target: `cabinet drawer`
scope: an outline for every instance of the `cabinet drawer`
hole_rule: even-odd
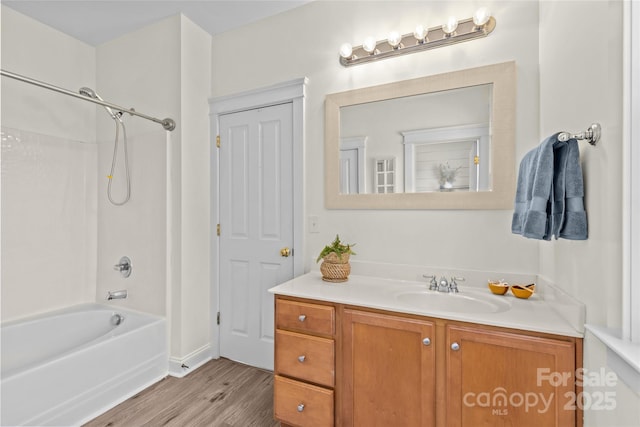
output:
[[[334,307],[279,299],[276,300],[276,328],[329,335],[334,335],[334,323],[335,312]]]
[[[274,408],[275,418],[285,423],[301,427],[330,427],[334,425],[334,391],[320,387],[281,377],[276,375],[274,381]]]
[[[276,330],[276,341],[275,368],[277,373],[316,383],[330,387],[334,387],[335,365],[335,359],[334,340],[286,331]]]

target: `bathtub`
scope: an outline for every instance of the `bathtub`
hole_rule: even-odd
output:
[[[19,321],[3,323],[1,330],[1,404],[0,409],[2,426],[38,425],[75,426],[90,420],[166,376],[168,371],[168,360],[165,318],[97,304],[85,304]]]

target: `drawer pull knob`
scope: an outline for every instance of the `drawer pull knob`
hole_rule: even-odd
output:
[[[298,357],[298,361],[301,363],[303,363],[305,361],[306,357],[305,355],[302,355]]]
[[[298,319],[300,322],[304,322],[306,319],[306,315],[302,314],[300,315],[299,315]]]
[[[425,346],[429,346],[431,343],[431,342],[430,338],[427,337],[423,339],[422,342]]]
[[[301,403],[297,406],[297,411],[299,412],[303,412],[303,411],[305,407],[305,405]]]
[[[457,351],[461,348],[460,347],[459,343],[455,342],[451,344],[451,349],[455,351]]]

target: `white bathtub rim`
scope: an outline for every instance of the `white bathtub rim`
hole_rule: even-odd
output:
[[[0,377],[0,383],[18,378],[28,374],[34,370],[43,369],[74,353],[80,353],[87,352],[91,348],[105,345],[112,338],[119,336],[125,336],[140,330],[151,328],[158,324],[167,321],[162,317],[138,311],[111,307],[105,305],[93,303],[87,303],[72,306],[64,309],[41,314],[27,318],[23,318],[22,321],[11,321],[11,324],[2,324],[2,326],[9,326],[17,324],[40,321],[49,317],[84,311],[81,309],[93,308],[106,309],[106,311],[114,311],[119,314],[123,314],[126,322],[127,315],[137,315],[150,318],[149,322],[130,330],[123,332],[114,329],[81,345],[70,348],[63,352],[43,361],[42,362],[14,372],[10,371]]]
[[[16,324],[26,323],[41,320],[48,317],[83,311],[90,309],[102,309],[112,311],[120,311],[131,314],[144,316],[158,320],[166,320],[165,316],[161,316],[151,313],[145,312],[123,307],[95,302],[89,302],[85,303],[82,303],[29,315],[0,322],[0,328],[7,326],[13,326]]]
[[[22,381],[31,381],[35,378],[47,377],[50,384],[54,384],[64,378],[53,379],[51,372],[72,372],[75,359],[69,359],[69,356],[83,360],[97,360],[96,355],[109,353],[115,340],[122,340],[131,344],[138,341],[138,335],[146,336],[145,340],[152,339],[151,346],[144,344],[146,351],[139,354],[134,364],[122,364],[122,360],[118,361],[111,359],[107,363],[107,369],[92,383],[67,393],[62,399],[55,401],[53,405],[41,405],[30,414],[22,409],[5,418],[3,413],[3,423],[25,425],[79,425],[97,416],[158,381],[167,376],[168,370],[168,349],[166,335],[166,320],[143,313],[137,313],[144,317],[140,323],[134,322],[131,330],[98,340],[90,345],[76,346],[64,356],[50,358],[30,366],[8,378],[2,378],[3,390],[17,390]],[[132,315],[132,310],[116,308],[115,312]],[[87,306],[96,306],[96,304],[82,304],[81,311],[87,311]],[[18,393],[13,399],[29,399],[30,393],[22,398]],[[149,333],[161,338],[160,342],[152,338]],[[124,368],[117,371],[112,371],[119,364]],[[104,311],[104,306],[99,305],[98,310]],[[120,350],[127,353],[127,345]],[[107,311],[112,311],[112,307],[107,307]],[[76,312],[67,308],[66,312]],[[37,397],[39,391],[35,389]],[[116,374],[103,374],[113,372]]]
[[[82,345],[68,350],[38,364],[16,372],[10,372],[6,375],[1,376],[0,383],[13,380],[29,374],[33,371],[45,369],[72,354],[82,354],[87,352],[94,348],[99,348],[108,345],[110,340],[105,338],[103,335]],[[152,323],[146,324],[135,329],[109,337],[109,338],[122,337],[147,329],[152,328],[158,324],[158,320]]]

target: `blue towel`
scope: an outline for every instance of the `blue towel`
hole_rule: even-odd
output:
[[[515,208],[512,220],[512,232],[532,239],[551,240],[552,236],[576,240],[583,240],[587,238],[587,223],[583,200],[584,194],[582,172],[579,160],[579,151],[577,142],[574,138],[566,142],[558,141],[559,132],[547,138],[536,148],[525,155],[520,165],[516,191]]]

